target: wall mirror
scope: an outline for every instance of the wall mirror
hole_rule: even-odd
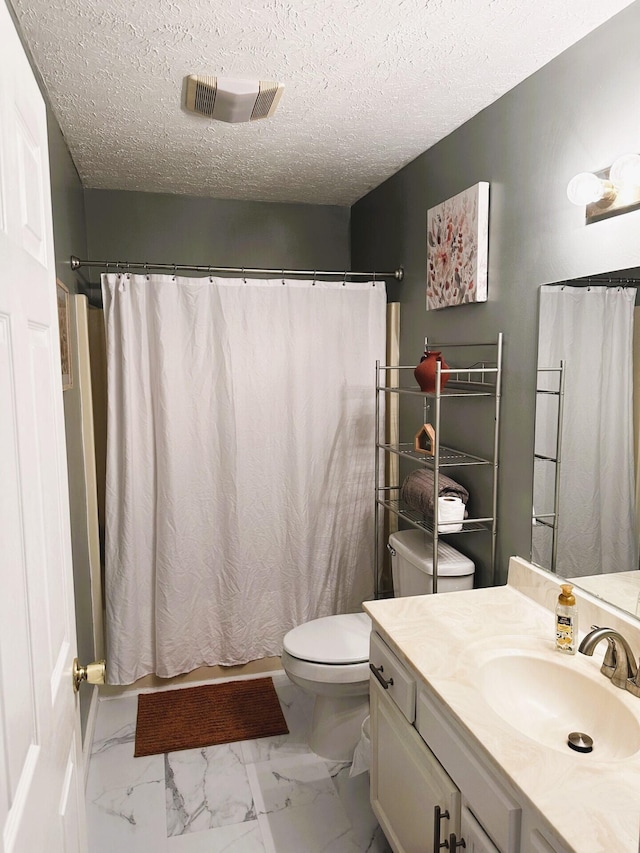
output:
[[[640,307],[640,269],[624,270],[543,286],[539,290],[539,326],[536,401],[534,484],[532,520],[532,561],[640,618],[639,522],[640,500]]]

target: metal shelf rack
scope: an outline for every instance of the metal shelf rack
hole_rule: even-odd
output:
[[[493,580],[496,555],[498,470],[503,336],[500,332],[495,341],[476,343],[430,343],[430,348],[442,351],[466,348],[492,348],[491,362],[477,363],[470,367],[443,369],[440,362],[436,365],[435,392],[424,392],[405,383],[413,379],[414,366],[384,365],[376,361],[376,439],[375,478],[376,486],[375,509],[375,598],[381,598],[381,513],[392,513],[411,526],[429,533],[433,542],[433,593],[438,592],[438,497],[440,468],[491,466],[491,512],[489,516],[464,519],[460,532],[445,535],[461,535],[480,532],[489,532],[491,536],[490,573]],[[440,444],[442,407],[449,398],[463,398],[489,397],[494,399],[493,451],[489,459]],[[423,397],[424,423],[429,413],[435,432],[435,438],[432,456],[417,451],[408,443],[391,444],[380,441],[384,405],[389,394]],[[391,454],[418,465],[434,470],[434,519],[428,519],[405,504],[400,497],[401,483],[381,484],[381,473],[385,470],[384,459]],[[386,384],[389,375],[400,376],[399,384],[392,386]],[[449,375],[446,387],[442,387],[444,374]]]

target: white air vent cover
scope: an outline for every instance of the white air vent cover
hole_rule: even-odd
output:
[[[186,81],[186,109],[203,116],[232,123],[251,121],[268,117],[274,113],[283,90],[283,86],[275,81],[256,81],[210,76],[189,75]]]

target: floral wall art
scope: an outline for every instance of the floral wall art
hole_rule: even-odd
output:
[[[487,300],[488,222],[489,198],[489,182],[480,182],[427,211],[427,310],[431,310]]]

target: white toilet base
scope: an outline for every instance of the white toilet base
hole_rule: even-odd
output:
[[[309,741],[310,748],[320,757],[340,761],[352,761],[355,748],[360,740],[362,724],[369,712],[369,644],[371,620],[365,613],[356,613],[322,617],[294,628],[285,635],[281,660],[284,671],[292,682],[314,696],[314,708]]]
[[[360,740],[362,723],[369,713],[369,695],[362,695],[337,697],[316,694],[309,743],[313,752],[324,758],[342,761],[351,761],[357,744]]]

